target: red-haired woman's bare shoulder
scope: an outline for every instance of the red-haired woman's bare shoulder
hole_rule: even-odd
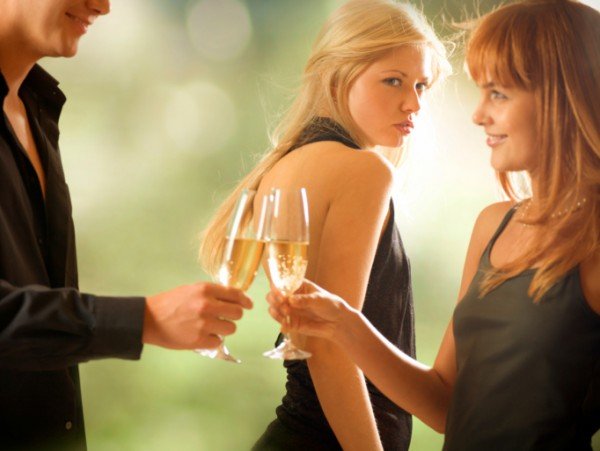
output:
[[[479,214],[473,227],[472,240],[485,247],[510,209],[514,206],[514,202],[510,201],[504,201],[488,205]]]
[[[483,235],[489,235],[490,239],[510,209],[515,205],[514,202],[508,201],[498,202],[489,205],[482,210],[481,211],[475,222],[474,231],[476,230]]]
[[[482,210],[476,220],[473,228],[469,245],[467,251],[459,295],[458,300],[462,299],[466,292],[477,270],[482,255],[487,245],[503,219],[509,210],[514,204],[511,202],[500,202],[489,205]]]
[[[586,299],[591,308],[600,316],[600,247],[592,256],[580,264],[580,271],[581,283],[583,292]]]

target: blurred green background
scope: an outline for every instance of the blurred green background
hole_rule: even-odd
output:
[[[69,99],[62,117],[61,149],[73,200],[78,242],[81,289],[88,292],[118,295],[147,295],[206,278],[197,264],[198,234],[220,201],[268,146],[268,134],[293,96],[311,44],[327,15],[342,2],[330,0],[113,0],[111,15],[99,19],[82,41],[79,54],[74,60],[47,60],[42,63],[58,79]],[[88,445],[91,451],[126,450],[248,450],[274,416],[274,410],[284,391],[285,374],[280,363],[261,358],[261,352],[271,347],[278,327],[267,315],[264,299],[267,284],[261,273],[250,291],[256,307],[244,317],[235,336],[228,339],[228,347],[244,362],[240,366],[203,358],[193,353],[145,347],[141,362],[106,360],[81,365]],[[500,197],[488,159],[483,133],[469,121],[478,94],[463,74],[460,51],[453,58],[455,73],[432,98],[421,116],[406,164],[399,170],[396,193],[397,218],[412,265],[416,307],[418,359],[432,365],[441,337],[452,313],[471,227],[479,210]],[[427,1],[422,7],[442,35],[449,31],[443,24],[475,12],[475,7],[456,0]],[[416,420],[412,446],[413,450],[440,450],[443,438]],[[488,11],[499,2],[478,1],[480,12]]]

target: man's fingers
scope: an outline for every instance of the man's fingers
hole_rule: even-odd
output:
[[[238,304],[244,308],[248,309],[252,308],[253,304],[250,298],[244,294],[241,290],[238,289],[217,284],[205,283],[198,283],[197,288],[199,291],[198,295],[205,297],[210,297],[218,299],[222,301],[231,303]]]
[[[202,336],[194,346],[195,349],[214,349],[220,346],[222,342],[222,338],[217,335],[209,334],[211,335]]]
[[[236,325],[232,322],[224,319],[214,318],[206,318],[201,320],[200,329],[203,335],[218,335],[223,336],[232,335],[236,330]]]
[[[207,300],[200,306],[199,311],[200,316],[208,318],[212,317],[217,318],[221,318],[235,321],[241,319],[243,315],[243,308],[237,304],[222,301],[218,299],[210,299],[212,300]]]

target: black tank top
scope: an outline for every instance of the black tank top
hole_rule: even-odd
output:
[[[401,238],[394,220],[393,204],[390,199],[390,213],[388,222],[380,239],[372,267],[362,311],[372,324],[390,341],[408,355],[415,357],[414,315],[409,262],[404,251]],[[318,449],[341,449],[329,425],[320,405],[305,361],[287,361],[283,363],[287,370],[286,393],[281,404],[276,410],[278,419],[290,429],[303,435],[313,437],[315,444],[319,444]],[[412,423],[411,416],[387,398],[367,379],[367,386],[381,439],[385,450],[407,450],[410,442]],[[359,148],[341,127],[330,119],[318,118],[303,134],[294,148],[310,143],[322,141],[337,141],[353,148]],[[295,450],[292,438],[287,449]]]
[[[530,269],[508,280],[483,297],[479,298],[479,288],[484,274],[491,269],[490,256],[492,247],[514,213],[514,207],[507,214],[482,255],[478,271],[462,301],[456,307],[453,320],[457,363],[457,378],[447,420],[445,450],[512,450],[591,450],[591,437],[600,426],[600,317],[588,305],[582,293],[578,266],[567,273],[536,303],[526,294],[536,270]]]

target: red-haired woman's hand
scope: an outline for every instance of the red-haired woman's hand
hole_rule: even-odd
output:
[[[344,300],[306,279],[298,291],[292,297],[286,297],[274,289],[268,293],[267,300],[270,305],[269,314],[282,325],[282,333],[296,332],[301,334],[335,340],[344,318],[352,309]]]

